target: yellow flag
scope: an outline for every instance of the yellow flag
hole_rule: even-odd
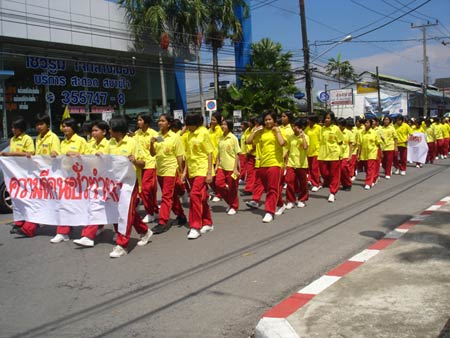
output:
[[[63,113],[61,121],[63,121],[63,120],[71,117],[70,114],[69,109],[67,104],[66,106]],[[60,124],[60,129],[62,132],[62,124]]]

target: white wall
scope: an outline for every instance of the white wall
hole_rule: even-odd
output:
[[[61,43],[123,51],[129,51],[133,45],[132,37],[128,30],[123,9],[119,9],[118,5],[113,1],[101,0],[0,0],[0,36],[13,37],[57,43]]]

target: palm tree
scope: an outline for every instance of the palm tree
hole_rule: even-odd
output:
[[[206,43],[212,47],[213,55],[214,88],[215,97],[217,98],[219,92],[218,85],[219,81],[218,62],[218,50],[223,47],[224,40],[228,38],[235,40],[239,40],[242,36],[242,25],[233,10],[239,6],[242,6],[244,10],[244,17],[248,17],[249,8],[245,0],[205,0],[206,5],[209,10],[209,14],[207,19],[205,32],[206,36]]]
[[[352,82],[355,78],[355,74],[353,66],[351,65],[349,61],[341,61],[341,53],[338,53],[337,58],[332,58],[328,59],[328,63],[326,66],[326,74],[338,80],[340,89],[341,80],[347,81],[351,80]]]

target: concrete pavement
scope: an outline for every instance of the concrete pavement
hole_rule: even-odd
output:
[[[390,232],[385,237],[283,301],[265,313],[255,329],[255,338],[311,338],[315,337],[326,338],[351,337],[356,338],[379,337],[414,338],[450,338],[450,196],[447,196]]]

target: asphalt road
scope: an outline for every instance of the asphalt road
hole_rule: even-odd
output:
[[[111,230],[106,231],[99,237],[95,248],[86,249],[77,247],[71,242],[50,245],[49,240],[54,233],[54,227],[41,227],[36,238],[18,238],[9,234],[11,215],[0,215],[0,337],[228,337],[233,338],[250,336],[261,315],[275,304],[382,237],[387,232],[449,193],[450,159],[419,169],[409,166],[407,176],[394,176],[389,181],[382,179],[370,192],[363,189],[363,173],[358,178],[351,192],[339,192],[335,204],[327,203],[327,190],[312,193],[307,208],[290,210],[270,224],[262,223],[263,210],[248,210],[243,202],[237,216],[225,215],[225,205],[221,202],[212,204],[215,230],[194,241],[186,240],[187,229],[174,226],[168,233],[153,236],[147,247],[136,247],[137,235],[133,234],[132,249],[127,256],[114,260],[107,257],[113,246]],[[80,229],[76,229],[71,238],[78,238]]]

